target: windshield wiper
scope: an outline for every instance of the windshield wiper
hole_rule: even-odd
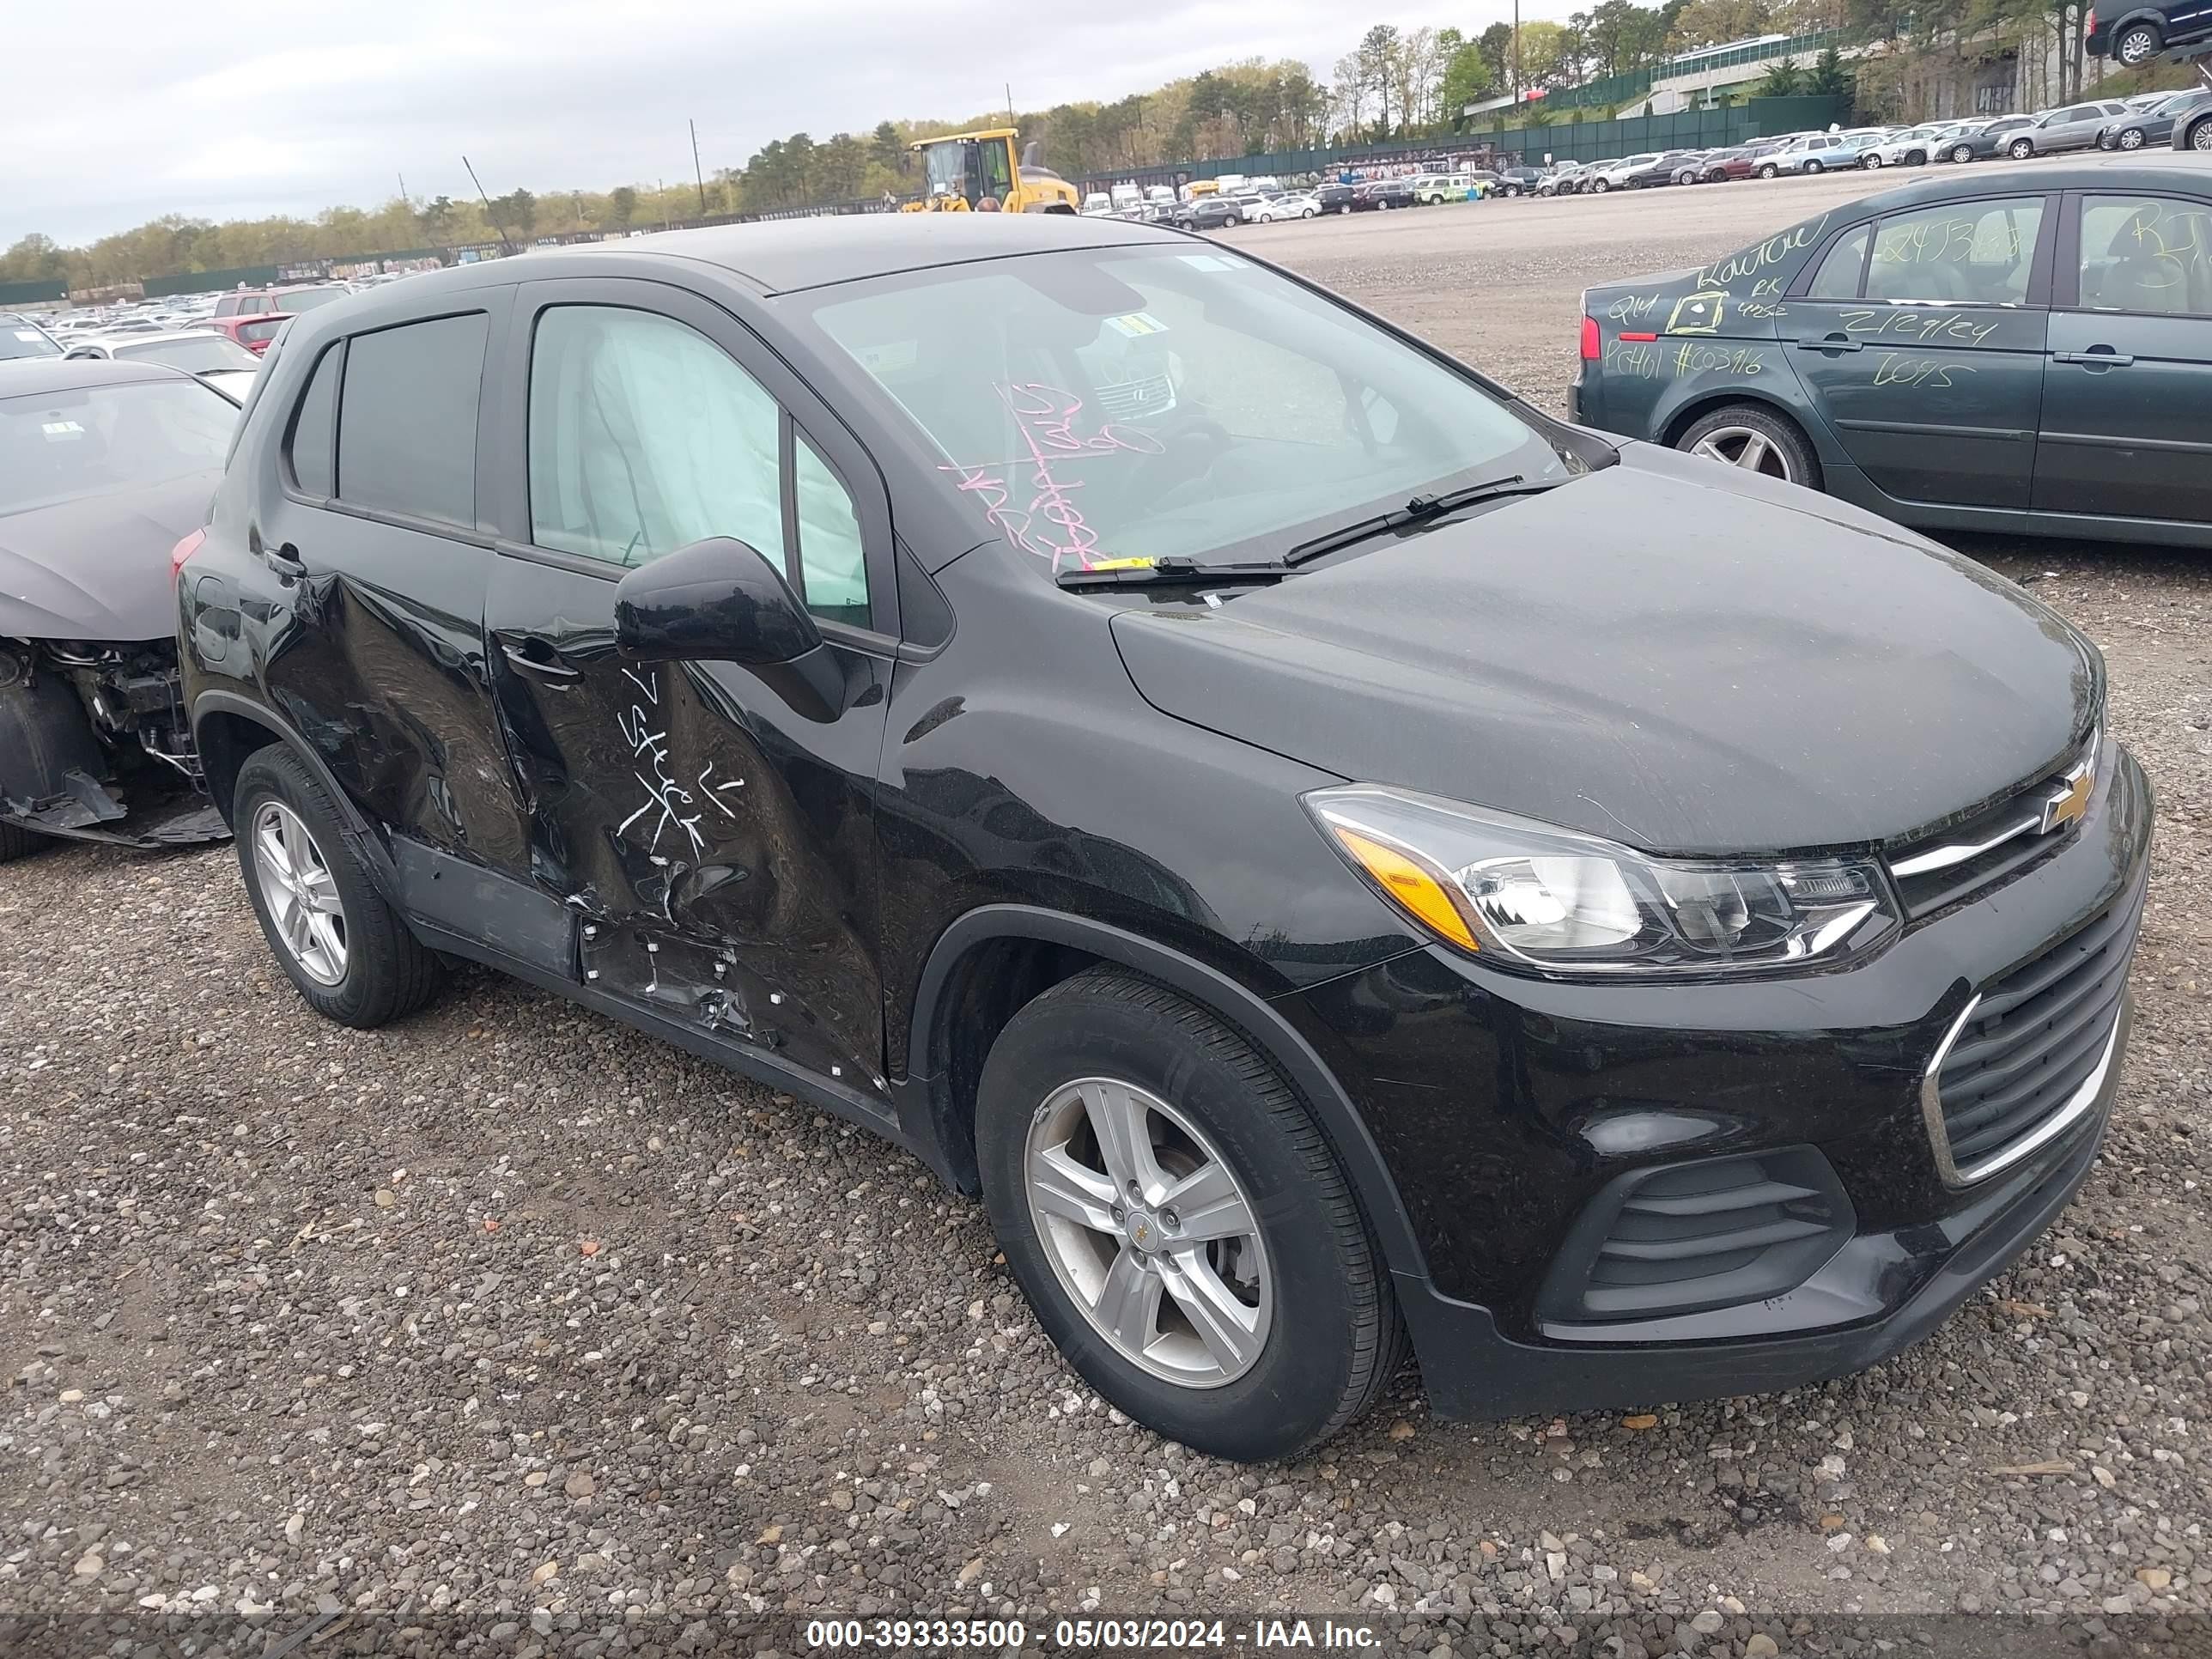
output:
[[[1185,556],[1168,556],[1144,563],[1121,563],[1095,568],[1070,568],[1058,573],[1055,579],[1061,586],[1069,588],[1200,581],[1277,580],[1294,574],[1281,561],[1206,563]]]
[[[1529,484],[1522,475],[1515,474],[1443,493],[1414,495],[1401,508],[1356,522],[1292,546],[1283,562],[1292,566],[1382,534],[1397,532],[1483,501],[1507,495],[1542,492],[1562,480]]]

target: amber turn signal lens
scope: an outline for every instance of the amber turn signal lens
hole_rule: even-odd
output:
[[[1393,900],[1435,933],[1470,951],[1479,948],[1474,936],[1438,878],[1425,866],[1403,852],[1339,824],[1331,824],[1330,829],[1351,857]]]

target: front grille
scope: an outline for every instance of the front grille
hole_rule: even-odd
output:
[[[1826,1158],[1809,1147],[1705,1160],[1635,1172],[1609,1185],[1579,1219],[1548,1279],[1542,1307],[1547,1318],[1576,1321],[1615,1321],[1671,1316],[1773,1297],[1799,1285],[1850,1237],[1854,1224],[1850,1206]]]
[[[2141,890],[1990,987],[1969,1006],[1930,1077],[1935,1091],[1929,1127],[1948,1162],[1950,1177],[1960,1184],[1992,1176],[2057,1134],[2087,1104],[2087,1087],[2104,1063],[2112,1038],[2141,914]]]
[[[2095,765],[2095,737],[2064,766],[2032,780],[1967,820],[1914,842],[1889,849],[1891,869],[1908,919],[1916,921],[1999,886],[2066,846],[2077,830],[2071,823],[2049,834],[2040,829],[2045,804],[2077,769]]]

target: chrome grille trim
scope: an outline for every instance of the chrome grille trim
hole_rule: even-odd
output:
[[[1972,998],[1954,1023],[1925,1070],[1920,1091],[1923,1112],[1940,1175],[1948,1187],[1961,1188],[1975,1184],[2016,1164],[2065,1133],[2092,1109],[2105,1083],[2127,1019],[2125,997],[2106,1040],[2097,1065],[2063,1105],[2021,1137],[1987,1158],[1962,1170],[1955,1164],[1942,1108],[1938,1078],[1942,1063],[1983,1000],[1978,994]]]

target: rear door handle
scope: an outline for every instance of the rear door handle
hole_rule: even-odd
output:
[[[1831,334],[1817,340],[1802,340],[1796,343],[1797,349],[1820,352],[1857,351],[1863,349],[1863,342],[1843,334]]]
[[[557,680],[572,680],[578,677],[579,671],[552,659],[550,654],[543,657],[532,654],[527,648],[502,644],[503,655],[516,667],[535,675]],[[550,648],[541,646],[539,649],[550,652]]]
[[[2055,362],[2102,368],[2115,368],[2132,365],[2135,361],[2133,356],[2116,353],[2108,348],[2094,348],[2087,351],[2052,353],[2051,360]]]

